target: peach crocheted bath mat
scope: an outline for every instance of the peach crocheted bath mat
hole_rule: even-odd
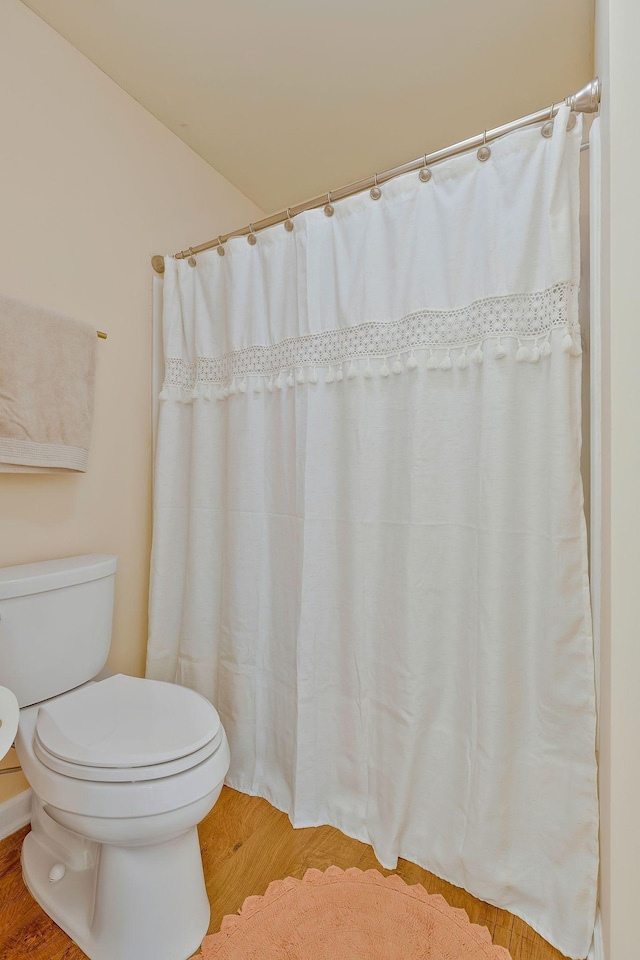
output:
[[[332,865],[325,872],[309,869],[302,880],[291,878],[272,882],[263,897],[253,896],[245,901],[239,914],[224,917],[220,932],[204,939],[199,960],[451,960],[510,960],[509,951],[493,944],[487,927],[471,924],[465,911],[449,906],[441,895],[429,895],[421,885],[408,886],[398,875],[383,877],[377,870],[341,869]]]

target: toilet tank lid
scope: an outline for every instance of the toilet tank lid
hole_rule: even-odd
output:
[[[108,555],[94,554],[0,568],[0,600],[4,600],[43,592],[100,579],[115,574],[117,566],[117,557]]]

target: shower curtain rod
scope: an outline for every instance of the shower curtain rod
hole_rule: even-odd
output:
[[[295,205],[242,228],[191,248],[175,253],[174,258],[179,259],[192,258],[197,254],[217,247],[220,254],[224,256],[224,243],[231,238],[246,236],[251,243],[255,243],[255,233],[280,223],[287,225],[287,229],[293,229],[292,218],[305,211],[325,206],[330,207],[332,203],[369,189],[374,191],[380,184],[407,173],[425,169],[425,180],[429,179],[428,166],[476,148],[482,148],[488,143],[521,128],[552,119],[562,105],[568,105],[573,112],[592,113],[598,112],[601,96],[601,81],[596,77],[575,94],[567,97],[561,102],[477,135],[455,144],[370,177],[352,183]],[[155,254],[151,259],[153,269],[161,275],[164,271],[164,257]]]

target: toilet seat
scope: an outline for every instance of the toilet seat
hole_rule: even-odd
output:
[[[156,681],[118,675],[90,684],[41,706],[38,712],[33,739],[33,752],[43,764],[55,772],[77,779],[98,782],[132,782],[158,779],[182,772],[204,761],[218,749],[223,737],[219,716],[210,702],[190,689]]]
[[[95,767],[84,764],[78,764],[63,760],[49,752],[40,741],[37,730],[34,735],[33,748],[35,756],[50,770],[75,779],[96,782],[132,782],[149,781],[175,775],[191,768],[210,757],[220,747],[223,738],[221,726],[216,734],[209,743],[185,757],[163,763],[132,767]]]
[[[229,749],[227,739],[222,727],[220,746],[206,759],[179,773],[149,781],[102,782],[68,776],[52,769],[40,760],[35,751],[37,715],[41,705],[23,708],[16,741],[17,752],[24,771],[35,793],[45,805],[83,816],[113,818],[145,817],[176,810],[209,794],[213,787],[224,780],[229,766]]]

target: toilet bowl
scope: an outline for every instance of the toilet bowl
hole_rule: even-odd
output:
[[[196,827],[216,803],[229,766],[229,744],[215,708],[197,693],[174,684],[119,675],[88,679],[99,660],[93,648],[98,640],[105,647],[104,629],[86,633],[97,610],[101,620],[92,625],[99,629],[113,602],[95,603],[112,584],[116,558],[88,557],[0,570],[0,673],[9,675],[21,706],[16,745],[17,755],[33,791],[32,827],[23,844],[22,865],[26,886],[47,913],[94,960],[185,960],[197,950],[208,928],[210,912]],[[75,654],[69,673],[56,657],[50,641],[57,631],[69,648],[69,633],[78,632],[70,652]],[[46,613],[52,604],[70,615],[62,626],[33,615],[31,598],[38,596]],[[38,658],[29,669],[29,646],[40,643],[46,675]],[[75,632],[72,600],[85,609]],[[66,685],[69,676],[85,680],[71,689]],[[87,584],[95,594],[84,603]],[[75,596],[63,598],[54,595],[70,590]],[[34,693],[46,695],[34,702]]]

